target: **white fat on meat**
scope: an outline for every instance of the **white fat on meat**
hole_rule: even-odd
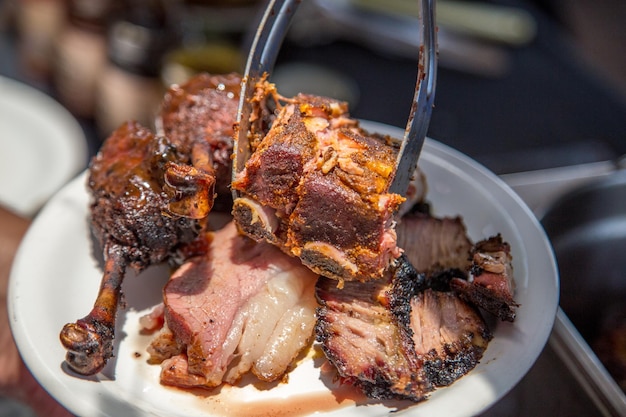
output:
[[[224,382],[234,383],[250,370],[261,379],[271,381],[281,377],[289,365],[311,338],[315,322],[315,309],[317,305],[314,294],[315,280],[307,279],[310,275],[308,270],[299,269],[295,271],[278,272],[267,283],[261,291],[250,299],[246,305],[239,313],[236,322],[243,324],[238,330],[240,335],[235,356],[234,365],[225,376]]]
[[[268,243],[257,243],[239,234],[232,223],[214,234],[208,253],[204,257],[195,259],[180,267],[173,275],[164,292],[166,325],[175,336],[182,353],[162,360],[161,383],[182,387],[214,387],[224,382],[235,383],[250,370],[262,380],[271,381],[281,378],[298,355],[312,341],[317,303],[314,289],[318,276],[300,263],[298,259],[289,256]]]

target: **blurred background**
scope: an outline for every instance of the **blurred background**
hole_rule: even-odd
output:
[[[615,157],[626,152],[626,31],[623,24],[626,4],[618,0],[580,1],[541,0],[457,1],[438,1],[440,63],[436,99],[429,136],[463,151],[498,173],[515,172],[548,166]],[[79,119],[86,132],[92,154],[104,137],[123,120],[135,118],[149,123],[165,86],[182,81],[195,71],[225,72],[242,70],[251,24],[257,18],[258,0],[3,0],[1,17],[0,74],[31,84],[56,98]],[[415,80],[417,32],[414,23],[416,3],[406,0],[311,0],[303,4],[279,58],[275,79],[284,94],[302,90],[348,99],[354,116],[403,127],[407,118]]]
[[[622,168],[626,146],[626,2],[618,0],[438,0],[439,65],[436,98],[428,135],[474,158],[507,181],[520,193],[537,215],[562,192],[587,179],[608,174]],[[36,91],[60,104],[79,125],[80,143],[71,163],[73,176],[84,169],[105,138],[124,120],[136,119],[150,126],[165,89],[201,71],[220,73],[242,71],[250,38],[262,1],[248,0],[4,0],[0,1],[0,78]],[[417,56],[416,2],[405,0],[308,0],[302,4],[280,54],[273,77],[282,95],[304,92],[327,95],[348,101],[353,116],[404,128],[408,116],[415,83]],[[519,387],[485,415],[611,415],[590,392],[595,388],[583,385],[552,343]],[[17,139],[1,131],[7,120],[0,120],[0,163],[20,157],[6,151]],[[0,83],[0,112],[21,94]],[[0,417],[29,412],[0,401]],[[29,217],[35,215],[45,198],[20,212]],[[9,183],[10,174],[0,169],[0,185]],[[574,182],[553,181],[555,171]],[[42,175],[26,163],[17,168]],[[622,271],[621,290],[626,286],[626,272]],[[540,389],[547,382],[553,390]]]
[[[626,32],[622,23],[626,13],[626,4],[617,0],[565,2],[557,0],[443,1],[438,2],[440,64],[435,106],[429,136],[463,151],[499,174],[614,157],[626,152]],[[258,2],[250,0],[21,0],[2,1],[0,74],[28,83],[57,99],[79,119],[87,134],[91,155],[106,135],[123,120],[134,118],[148,123],[164,89],[169,84],[183,81],[195,71],[225,72],[242,70],[251,27],[257,16]],[[303,90],[348,99],[354,116],[403,127],[407,118],[415,80],[416,60],[414,45],[418,42],[414,21],[416,6],[407,0],[311,0],[303,4],[281,53],[274,78],[284,95]]]

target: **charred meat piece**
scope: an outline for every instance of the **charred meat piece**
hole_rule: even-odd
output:
[[[450,283],[453,278],[467,279],[468,271],[471,265],[470,254],[473,244],[467,235],[465,225],[460,217],[450,217],[438,218],[422,212],[411,212],[400,219],[396,229],[398,237],[398,246],[402,247],[407,258],[419,273],[423,274],[428,287],[441,291],[451,291]]]
[[[103,250],[105,263],[101,287],[92,311],[85,317],[64,327],[60,336],[63,345],[68,349],[67,362],[72,369],[81,374],[90,375],[100,371],[112,355],[115,319],[121,293],[121,287],[127,266],[139,271],[150,265],[162,262],[170,257],[176,248],[194,239],[203,226],[203,221],[165,215],[171,202],[166,190],[168,165],[182,157],[164,138],[155,137],[151,131],[135,122],[128,122],[119,127],[104,143],[101,149],[91,162],[88,186],[92,196],[91,211],[91,223],[92,229]],[[207,199],[212,200],[212,195],[206,194]]]
[[[510,251],[510,246],[499,234],[476,243],[471,253],[472,264],[467,280],[460,278],[453,278],[450,283],[452,289],[458,293],[461,297],[495,315],[502,321],[514,321],[519,304],[514,301],[515,283],[513,274],[512,257]]]
[[[390,306],[399,327],[403,328],[411,337],[415,354],[422,360],[423,368],[427,378],[435,387],[448,386],[474,368],[480,360],[492,336],[480,313],[476,307],[466,302],[451,291],[441,291],[433,289],[433,284],[436,288],[440,283],[425,275],[417,272],[403,255],[403,260],[394,276],[390,293]]]
[[[152,343],[153,361],[162,362],[161,383],[185,388],[196,387],[208,388],[218,386],[223,382],[234,383],[244,374],[251,371],[262,380],[272,381],[282,377],[298,354],[312,339],[317,303],[313,292],[317,276],[295,258],[286,255],[270,244],[257,242],[238,234],[235,224],[231,223],[224,228],[212,234],[210,247],[206,255],[189,260],[174,273],[164,289],[164,311],[166,327]]]
[[[332,99],[301,94],[279,106],[279,112],[271,127],[247,162],[245,168],[231,184],[242,195],[234,202],[233,213],[240,230],[255,240],[265,240],[276,245],[290,255],[299,257],[304,264],[316,272],[341,281],[347,281],[382,278],[386,270],[401,253],[396,244],[393,215],[404,200],[401,196],[387,192],[394,174],[397,148],[392,145],[390,138],[369,134],[359,127],[356,120],[349,118],[347,104]],[[265,86],[273,93],[274,88]]]
[[[166,93],[156,120],[157,134],[167,137],[185,158],[177,162],[178,165],[198,165],[190,159],[198,153],[209,159],[205,164],[215,171],[216,182],[216,210],[229,211],[232,205],[230,186],[231,176],[231,158],[233,143],[234,127],[241,86],[241,76],[237,74],[215,75],[202,73],[193,77],[183,84],[171,86]]]
[[[481,316],[474,306],[470,305],[452,292],[442,292],[428,289],[419,293],[411,299],[410,325],[415,352],[423,361],[423,367],[428,379],[437,387],[448,386],[474,368],[480,360],[492,336]]]
[[[376,280],[365,283],[349,282],[341,290],[329,279],[321,278],[317,285],[317,295],[322,305],[318,312],[317,337],[328,359],[337,369],[340,376],[344,381],[355,385],[371,398],[380,399],[409,399],[413,401],[423,401],[436,387],[449,385],[475,367],[486,348],[491,335],[478,311],[452,293],[435,291],[428,288],[424,275],[418,274],[402,255],[391,281]]]
[[[421,360],[415,353],[411,336],[406,327],[398,326],[389,306],[389,280],[374,280],[363,283],[359,282],[346,282],[343,289],[338,289],[336,281],[321,277],[315,291],[322,306],[318,311],[318,321],[316,325],[316,337],[330,363],[334,365],[343,382],[351,384],[359,388],[370,398],[379,399],[407,398],[416,401],[423,400],[434,388],[423,369]]]
[[[398,245],[405,249],[405,254],[418,272],[426,274],[431,287],[444,291],[453,290],[467,301],[506,321],[514,321],[518,304],[514,301],[515,285],[509,245],[498,235],[473,244],[467,235],[464,223],[460,217],[450,218],[438,218],[425,214],[412,214],[403,217],[397,227]]]

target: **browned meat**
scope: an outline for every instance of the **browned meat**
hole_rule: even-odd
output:
[[[90,164],[88,186],[93,198],[90,206],[92,227],[98,239],[103,245],[112,242],[123,247],[132,266],[139,270],[150,264],[161,262],[169,256],[172,248],[182,242],[191,241],[202,228],[204,222],[164,215],[171,201],[168,196],[167,187],[168,178],[166,173],[171,162],[182,159],[181,153],[164,138],[155,136],[151,131],[135,122],[129,122],[124,124],[108,138]]]
[[[71,368],[80,373],[88,375],[98,372],[112,355],[115,317],[121,293],[122,281],[128,266],[140,271],[147,266],[180,256],[184,258],[207,249],[202,241],[193,242],[197,235],[205,226],[207,216],[214,204],[216,169],[222,181],[222,194],[230,201],[229,193],[223,184],[230,180],[230,154],[232,150],[232,131],[238,100],[240,77],[234,74],[219,76],[200,74],[182,87],[172,87],[164,98],[161,114],[157,121],[161,135],[156,135],[135,122],[125,123],[108,138],[90,165],[89,189],[93,197],[91,208],[92,227],[104,250],[105,268],[100,290],[92,311],[83,319],[65,326],[60,335],[62,343],[68,350],[67,360]]]
[[[194,154],[194,147],[201,147],[204,154],[210,157],[209,163],[215,172],[216,181],[216,210],[230,211],[232,204],[230,188],[231,174],[231,159],[234,129],[241,85],[241,76],[234,73],[223,75],[213,75],[202,73],[193,77],[184,84],[171,86],[166,93],[156,120],[157,133],[168,138],[186,158],[177,162],[186,166],[192,164],[190,157]]]
[[[361,280],[380,278],[401,252],[396,245],[393,216],[404,199],[388,191],[394,172],[397,149],[391,145],[390,139],[372,135],[359,128],[357,121],[349,118],[347,104],[332,99],[306,95],[298,95],[279,108],[278,116],[246,164],[245,168],[233,182],[232,187],[243,195],[234,202],[233,214],[241,230],[255,240],[265,240],[278,246],[288,254],[299,257],[304,264],[316,272],[341,281]],[[273,94],[273,86],[264,85],[268,90]]]
[[[509,244],[502,240],[500,234],[476,243],[471,253],[472,264],[467,280],[457,277],[452,279],[450,283],[452,289],[458,293],[461,297],[495,315],[502,320],[514,322],[516,314],[516,309],[519,305],[514,301],[515,285]]]
[[[336,281],[321,277],[317,284],[316,293],[322,306],[318,311],[318,321],[316,325],[316,335],[329,362],[335,366],[343,382],[355,385],[371,398],[378,399],[407,398],[417,401],[425,399],[427,394],[435,388],[424,371],[421,361],[415,353],[410,335],[406,327],[398,326],[389,306],[389,280],[374,280],[367,282],[346,282],[343,289],[338,289]]]
[[[317,305],[314,295],[314,287],[317,276],[295,258],[289,257],[273,246],[266,243],[258,243],[238,234],[235,224],[231,223],[223,229],[210,235],[212,242],[206,255],[192,259],[180,267],[172,276],[164,290],[165,317],[167,327],[152,344],[153,361],[162,361],[162,384],[184,387],[214,387],[224,382],[233,383],[250,370],[261,379],[271,381],[281,377],[297,355],[308,343],[312,336]]]
[[[451,269],[462,271],[467,271],[471,265],[470,254],[472,243],[467,235],[463,220],[459,217],[436,218],[426,214],[411,214],[401,218],[397,227],[398,246],[404,249],[406,256],[418,272],[429,273]]]
[[[411,298],[410,328],[413,333],[413,340],[416,354],[423,359],[424,370],[435,386],[448,386],[474,368],[481,358],[492,336],[476,308],[464,301],[455,294],[450,292],[442,292],[428,289]]]
[[[91,205],[91,222],[93,231],[104,251],[105,268],[100,290],[93,309],[86,317],[64,327],[60,336],[63,345],[68,349],[67,362],[78,373],[89,375],[101,370],[113,353],[112,341],[114,336],[115,318],[120,297],[123,278],[127,265],[139,271],[150,265],[166,260],[177,246],[193,240],[203,225],[201,221],[164,215],[171,201],[167,193],[167,168],[171,161],[179,159],[180,155],[165,139],[155,137],[151,131],[135,122],[129,122],[122,125],[106,140],[101,149],[91,162],[88,186],[93,198]],[[212,201],[212,195],[208,192],[205,197]]]
[[[317,286],[317,295],[322,305],[318,312],[317,336],[328,359],[337,369],[342,379],[359,387],[371,398],[380,399],[400,398],[421,401],[437,387],[449,385],[475,367],[486,348],[491,335],[479,312],[452,293],[435,291],[427,287],[428,283],[424,276],[417,274],[403,255],[391,281],[376,280],[365,283],[349,282],[340,290],[333,281],[321,277]]]
[[[426,214],[410,214],[402,218],[397,228],[399,246],[405,248],[405,254],[417,271],[428,276],[430,286],[446,291],[453,290],[467,301],[486,310],[503,320],[514,321],[518,305],[514,300],[515,285],[509,245],[498,235],[473,244],[467,235],[464,223],[460,217],[450,218],[436,218]]]

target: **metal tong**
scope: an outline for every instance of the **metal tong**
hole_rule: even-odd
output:
[[[402,143],[396,161],[396,172],[390,187],[390,192],[405,195],[410,181],[416,168],[431,117],[435,92],[437,60],[434,0],[417,0],[421,5],[419,21],[420,27],[420,44],[416,85],[415,92]],[[259,80],[266,74],[270,74],[273,68],[281,46],[297,8],[302,0],[269,0],[267,4],[252,42],[244,74],[237,117],[238,131],[234,139],[233,179],[242,171],[251,153],[249,142],[250,115],[252,108],[250,101]],[[233,197],[238,198],[237,192],[233,189]]]

